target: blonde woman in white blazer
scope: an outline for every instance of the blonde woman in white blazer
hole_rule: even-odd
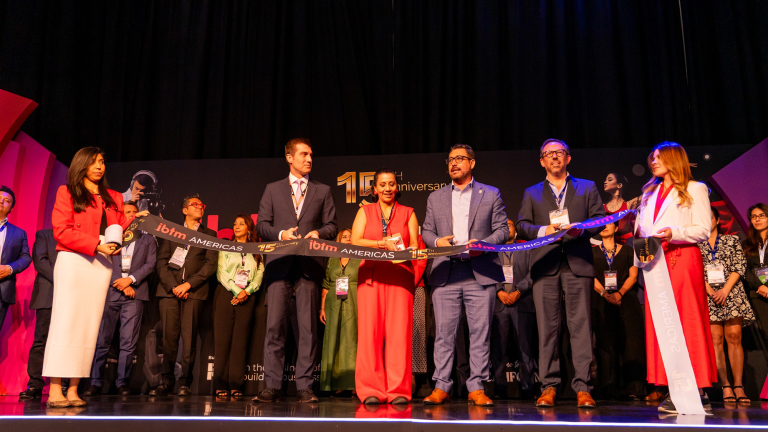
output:
[[[708,240],[711,229],[710,205],[707,186],[692,179],[688,157],[684,149],[678,143],[664,142],[656,146],[648,158],[648,165],[654,176],[643,188],[643,194],[635,226],[635,237],[646,237],[653,236],[661,239],[686,343],[697,384],[700,389],[710,387],[717,379],[714,351],[709,325],[709,314],[702,257],[696,243]],[[666,386],[668,382],[649,306],[645,308],[648,383]],[[668,396],[662,407],[671,402]],[[641,264],[635,255],[635,266]],[[704,396],[702,400],[706,407],[708,400]]]

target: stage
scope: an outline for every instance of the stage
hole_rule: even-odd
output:
[[[553,409],[537,409],[532,401],[498,401],[494,407],[484,408],[468,405],[464,400],[454,400],[447,405],[427,407],[419,401],[403,406],[363,406],[355,399],[322,398],[319,404],[300,404],[291,398],[279,403],[253,405],[248,398],[238,401],[219,401],[211,396],[174,397],[128,396],[101,396],[87,399],[88,407],[49,409],[40,401],[19,401],[15,396],[0,397],[0,428],[3,432],[18,431],[87,431],[134,432],[155,430],[192,432],[216,429],[228,432],[247,431],[317,431],[322,430],[380,432],[418,431],[435,432],[532,430],[552,432],[590,428],[610,428],[614,430],[637,430],[642,427],[657,430],[678,430],[682,428],[751,429],[768,428],[768,404],[754,403],[750,406],[725,406],[721,403],[713,403],[714,415],[708,417],[663,415],[657,412],[656,405],[642,402],[599,402],[596,410],[577,409],[573,400],[563,400]]]

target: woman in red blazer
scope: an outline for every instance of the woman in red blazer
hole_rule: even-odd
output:
[[[122,194],[108,189],[102,150],[95,147],[88,147],[77,151],[68,170],[67,184],[58,190],[52,216],[53,233],[57,243],[58,256],[54,269],[54,294],[51,320],[43,368],[43,375],[52,378],[47,405],[51,407],[82,406],[86,403],[77,395],[77,387],[81,377],[89,377],[91,365],[112,270],[110,256],[120,252],[120,247],[113,244],[104,244],[103,236],[107,227],[117,224],[124,229],[131,223],[123,213]],[[61,391],[61,380],[64,376],[71,379],[66,397]]]

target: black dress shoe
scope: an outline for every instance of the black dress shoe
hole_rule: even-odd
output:
[[[318,398],[314,394],[311,389],[303,389],[297,391],[298,402],[307,403],[318,403]]]
[[[129,387],[127,386],[121,386],[116,390],[118,390],[118,394],[121,396],[127,396],[131,395],[131,391]]]
[[[85,396],[96,396],[100,395],[102,391],[102,387],[100,386],[91,385],[83,394]]]
[[[19,394],[19,400],[33,399],[37,399],[42,397],[42,389],[38,389],[33,387],[30,387],[23,391]]]
[[[178,393],[178,396],[187,396],[191,395],[191,391],[189,387],[187,386],[180,386]]]
[[[150,392],[151,395],[158,396],[166,396],[168,393],[168,388],[164,385],[162,384],[160,385],[154,389],[154,393]]]
[[[374,396],[369,396],[371,397],[366,398],[363,404],[368,405],[376,405],[381,404],[381,402],[378,398]]]
[[[281,390],[273,388],[267,388],[264,390],[251,400],[254,402],[269,403],[279,401],[282,399],[282,394]]]
[[[391,404],[396,405],[401,405],[408,404],[408,400],[404,397],[401,396],[396,398],[391,402]]]

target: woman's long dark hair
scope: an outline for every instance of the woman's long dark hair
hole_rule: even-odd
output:
[[[251,216],[243,214],[239,214],[235,217],[235,221],[239,218],[244,220],[247,227],[247,237],[246,242],[258,242],[258,237],[256,233],[255,225]],[[256,260],[257,266],[262,262],[262,257],[258,254],[253,254],[254,259]],[[231,241],[236,241],[236,237],[233,231]]]
[[[94,163],[99,155],[104,156],[104,152],[97,147],[86,147],[79,150],[74,156],[70,165],[67,176],[67,188],[71,196],[74,210],[77,213],[85,211],[86,207],[96,205],[95,198],[85,186],[84,181],[87,173],[88,167]],[[108,192],[109,187],[105,172],[98,183],[98,189],[102,199],[107,207],[119,208]]]
[[[755,229],[753,224],[751,221],[751,217],[753,210],[760,208],[767,216],[768,214],[768,205],[762,203],[758,203],[748,208],[747,217],[750,221],[746,239],[743,248],[746,255],[758,254],[758,248],[762,246],[763,242],[759,232]]]

